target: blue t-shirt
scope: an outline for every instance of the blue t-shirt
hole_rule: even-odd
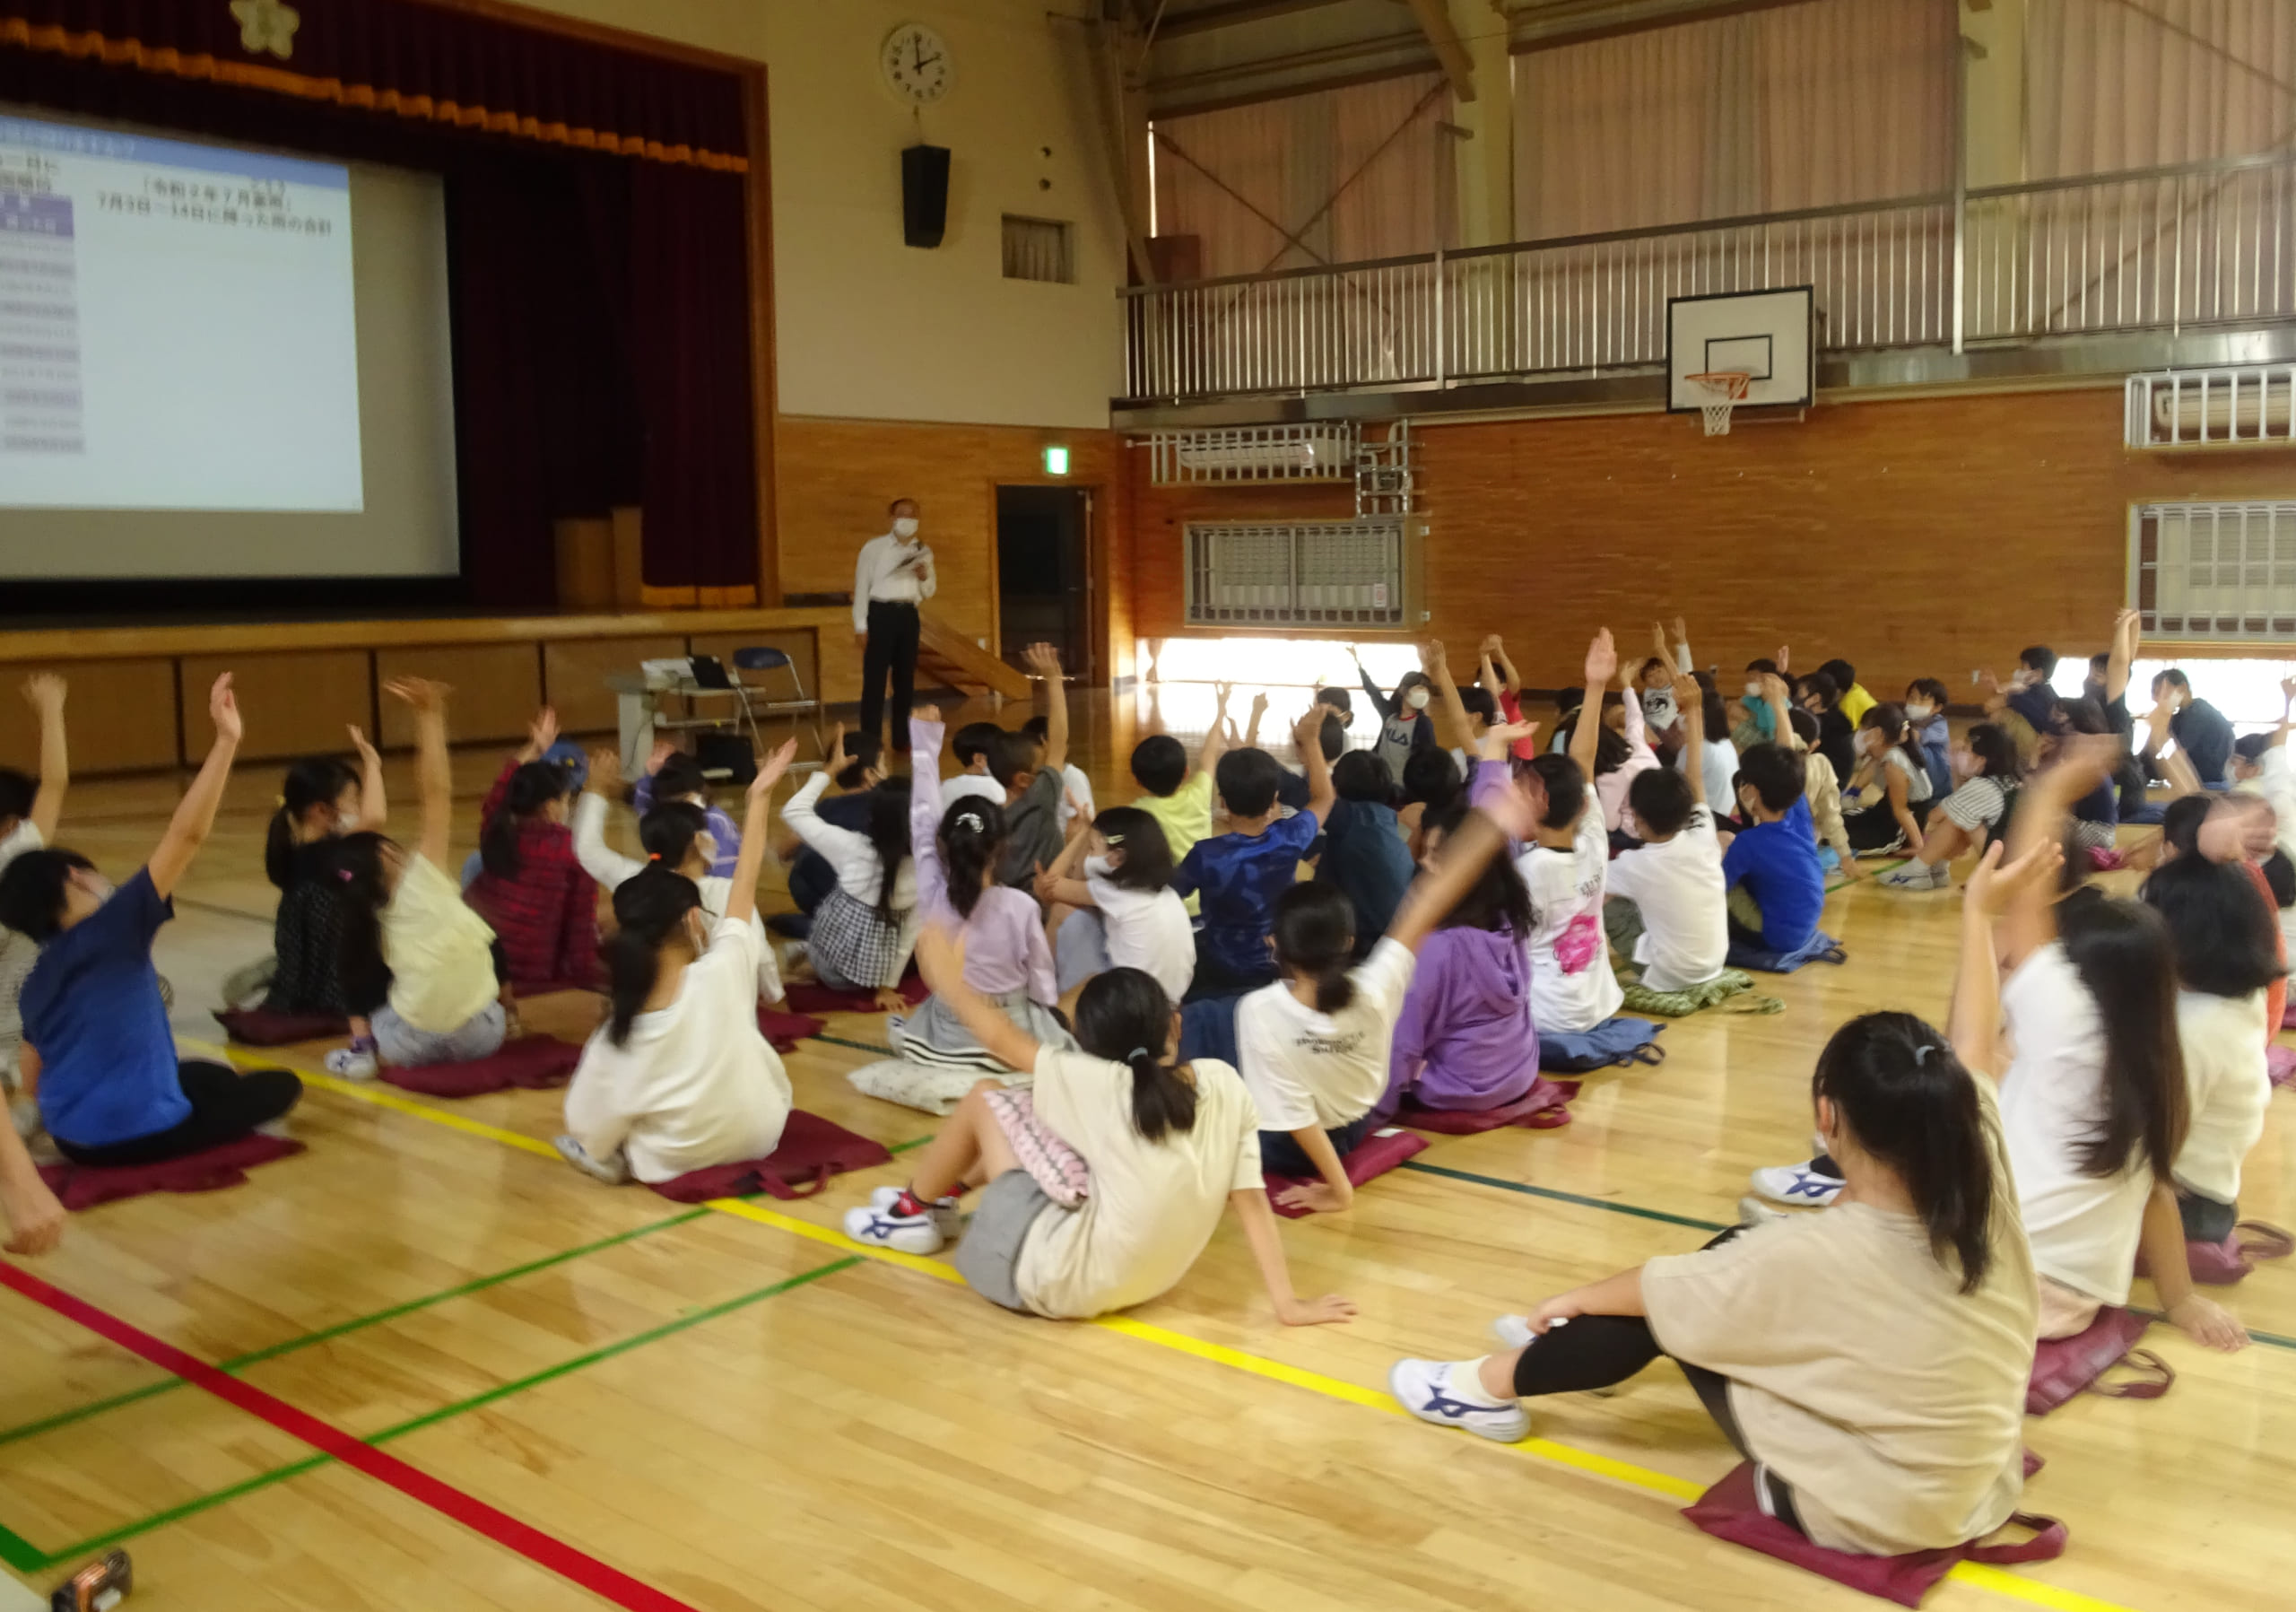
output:
[[[145,869],[141,869],[93,914],[45,943],[21,994],[24,1041],[38,1050],[43,1066],[36,1095],[44,1123],[55,1138],[86,1149],[117,1146],[168,1131],[190,1118],[193,1109],[182,1092],[174,1043],[151,953],[153,936],[173,916],[171,902],[159,896]]]
[[[1743,882],[1762,912],[1764,947],[1787,953],[1803,946],[1817,930],[1824,902],[1824,874],[1817,857],[1813,821],[1806,797],[1798,799],[1779,822],[1755,824],[1736,835],[1723,858],[1723,872],[1727,887]]]
[[[1317,817],[1305,812],[1275,822],[1256,837],[1232,832],[1200,840],[1189,851],[1174,875],[1171,887],[1183,897],[1200,892],[1204,949],[1214,962],[1234,973],[1250,976],[1274,973],[1274,963],[1266,944],[1276,900],[1296,882],[1298,863],[1321,830]]]
[[[1396,812],[1383,804],[1339,800],[1331,806],[1317,878],[1335,884],[1349,897],[1356,913],[1356,956],[1367,956],[1372,945],[1384,934],[1416,872],[1410,849],[1400,831]]]

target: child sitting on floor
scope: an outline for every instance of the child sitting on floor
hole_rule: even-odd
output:
[[[1944,683],[1935,678],[1917,678],[1908,685],[1903,710],[1926,759],[1934,799],[1943,801],[1954,788],[1950,759],[1951,737],[1946,710],[1949,697]]]
[[[831,989],[872,991],[879,1011],[899,1012],[906,1004],[898,989],[912,954],[916,934],[916,884],[909,830],[910,780],[883,779],[867,790],[868,815],[863,830],[839,827],[815,809],[831,780],[826,771],[810,777],[783,808],[783,821],[829,866],[836,881],[822,896],[813,914],[806,951],[817,980]],[[845,731],[840,723],[833,734],[831,754],[839,754]]]
[[[1531,1011],[1541,1033],[1554,1034],[1587,1033],[1618,1013],[1623,992],[1606,960],[1602,917],[1610,845],[1602,811],[1587,781],[1603,725],[1583,719],[1574,730],[1569,756],[1542,755],[1527,765],[1544,790],[1544,806],[1516,865],[1529,895],[1534,927],[1528,940]],[[1602,692],[1617,671],[1617,656],[1606,628],[1593,640],[1585,662],[1586,700],[1580,713],[1599,706]]]
[[[646,773],[636,782],[631,803],[641,817],[659,805],[678,802],[691,804],[704,811],[716,850],[709,873],[717,877],[731,877],[743,847],[742,831],[730,815],[714,803],[705,772],[698,760],[677,750],[668,740],[657,740]],[[615,774],[619,777],[619,756]]]
[[[1861,854],[1902,849],[1917,856],[1922,848],[1922,827],[1929,814],[1933,791],[1924,752],[1900,705],[1883,701],[1866,709],[1856,734],[1858,765],[1842,789],[1845,826],[1851,846]]]
[[[445,874],[452,814],[450,766],[446,740],[446,685],[411,677],[385,684],[385,692],[412,707],[414,717],[422,837],[411,852],[378,832],[362,830],[336,841],[335,872],[344,900],[342,974],[351,1010],[352,1043],[326,1055],[328,1071],[354,1079],[372,1079],[383,1062],[406,1067],[475,1061],[499,1051],[509,1032],[508,989],[494,934]]]
[[[1136,807],[1111,807],[1095,817],[1088,832],[1073,834],[1059,860],[1038,880],[1037,897],[1048,907],[1070,909],[1052,934],[1057,981],[1064,1003],[1091,978],[1113,967],[1131,967],[1150,974],[1173,1001],[1181,1001],[1192,980],[1196,963],[1195,940],[1187,909],[1170,885],[1174,869],[1166,837],[1155,818]]]
[[[937,708],[925,705],[913,711],[908,728],[913,774],[910,829],[920,923],[939,922],[964,937],[966,983],[1039,1042],[1065,1047],[1072,1040],[1055,1013],[1060,996],[1035,893],[999,884],[996,876],[1008,841],[1004,813],[996,803],[969,798],[941,807],[939,769],[943,729]],[[1011,1073],[994,1059],[946,1004],[933,997],[907,1015],[889,1019],[887,1031],[895,1053],[913,1064]],[[1059,776],[1048,765],[1044,776]]]
[[[1712,813],[1703,803],[1706,705],[1693,679],[1685,674],[1677,680],[1676,694],[1685,716],[1683,753],[1688,775],[1665,767],[1643,771],[1633,780],[1628,800],[1642,844],[1618,856],[1607,867],[1605,923],[1611,943],[1641,968],[1643,986],[1661,994],[1688,991],[1718,978],[1725,967],[1729,940],[1721,848]]]
[[[755,980],[768,953],[754,914],[755,891],[765,850],[771,793],[796,754],[794,737],[761,766],[748,789],[743,855],[728,884],[724,911],[711,921],[697,881],[656,859],[617,884],[613,894],[618,929],[608,945],[611,1010],[586,1046],[564,1100],[566,1131],[554,1144],[570,1163],[604,1181],[662,1182],[697,1170],[766,1157],[778,1146],[794,1102],[787,1073],[758,1026]],[[648,815],[694,810],[675,802]]]
[[[68,782],[68,754],[64,716],[66,685],[63,677],[41,673],[25,681],[22,693],[37,714],[40,735],[40,777],[37,781],[14,770],[0,768],[0,875],[20,855],[46,848],[54,838]],[[18,997],[37,958],[38,945],[30,937],[0,923],[0,1082],[13,1090],[16,1054],[22,1038]]]
[[[1805,797],[1806,768],[1797,754],[1776,745],[1756,745],[1741,754],[1737,789],[1742,812],[1752,825],[1736,834],[1724,854],[1722,868],[1726,894],[1731,947],[1791,955],[1808,945],[1816,933],[1825,898],[1824,876],[1817,858],[1813,827]]]
[[[1377,1128],[1377,1110],[1388,1089],[1390,1049],[1422,944],[1502,848],[1503,837],[1489,817],[1477,813],[1462,821],[1436,871],[1421,876],[1367,960],[1353,968],[1352,908],[1342,892],[1322,884],[1298,884],[1284,892],[1275,906],[1272,941],[1283,980],[1243,998],[1237,1006],[1238,1066],[1258,1111],[1262,1164],[1269,1173],[1318,1178],[1279,1197],[1284,1207],[1326,1212],[1345,1211],[1354,1197],[1344,1160]],[[1529,811],[1510,789],[1494,797],[1489,807],[1520,831],[1529,826]]]
[[[343,919],[339,882],[335,877],[335,843],[343,835],[362,829],[379,832],[388,819],[379,756],[355,726],[348,730],[361,763],[357,771],[336,757],[312,757],[291,764],[266,835],[265,872],[282,893],[274,920],[274,972],[262,1005],[265,1011],[291,1015],[329,1015],[348,1017],[351,1011],[339,970]]]
[[[1732,1448],[1754,1465],[1761,1511],[1826,1549],[1883,1555],[1961,1545],[2006,1523],[2022,1488],[2022,1407],[2032,1361],[2034,1279],[1992,1096],[1969,1071],[1993,1058],[1996,991],[1988,924],[2012,893],[2048,876],[2038,855],[2005,870],[1985,867],[1972,884],[1952,1041],[1909,1014],[1873,1013],[1848,1022],[1826,1044],[1811,1083],[1815,1122],[1849,1172],[1839,1208],[1733,1229],[1696,1252],[1657,1258],[1497,1322],[1505,1351],[1466,1361],[1399,1360],[1389,1373],[1391,1392],[1412,1416],[1508,1443],[1533,1430],[1522,1399],[1611,1387],[1670,1354]]]
[[[877,735],[846,731],[840,727],[825,754],[823,767],[838,792],[821,798],[814,808],[820,820],[836,828],[866,835],[876,806],[875,792],[886,780],[883,741]],[[787,889],[800,917],[777,919],[784,932],[804,939],[810,934],[811,919],[838,884],[838,874],[828,859],[809,845],[787,821],[787,813],[776,831],[775,853],[787,869]],[[1001,799],[1003,790],[985,777],[994,797]],[[905,797],[899,814],[906,820]],[[906,778],[894,787],[905,790]]]
[[[1276,899],[1296,881],[1298,864],[1319,832],[1335,799],[1318,736],[1328,709],[1312,708],[1295,730],[1295,746],[1307,764],[1311,793],[1307,809],[1279,820],[1275,783],[1281,767],[1266,752],[1254,748],[1229,751],[1218,759],[1216,787],[1229,822],[1229,831],[1193,846],[1174,874],[1173,889],[1183,896],[1202,892],[1203,924],[1196,937],[1197,962],[1189,1000],[1237,995],[1273,981],[1276,972],[1265,945]]]
[[[505,764],[482,806],[483,872],[468,887],[467,898],[500,937],[512,986],[587,985],[597,978],[596,884],[576,856],[568,818],[568,770],[543,758],[558,738],[556,712],[545,706],[530,726],[527,744]]]
[[[1923,845],[1911,861],[1878,876],[1877,882],[1883,887],[1905,890],[1944,889],[1951,886],[1951,864],[1960,854],[1986,845],[2004,823],[2022,779],[2022,768],[2013,736],[1997,723],[1974,724],[1952,753],[1950,765],[1960,783],[1932,814],[1924,827]]]
[[[996,868],[999,884],[1032,892],[1037,874],[1056,860],[1064,843],[1058,814],[1065,797],[1069,731],[1063,672],[1057,651],[1048,643],[1035,643],[1023,652],[1032,677],[1044,684],[1049,714],[1043,744],[1024,731],[1003,733],[991,749],[991,772],[1004,792],[1003,815],[1006,836]]]
[[[1006,794],[989,771],[991,754],[1003,729],[996,723],[978,720],[958,728],[951,738],[951,750],[961,770],[941,782],[944,804],[952,804],[969,797],[1002,804]]]
[[[1193,769],[1182,744],[1169,734],[1154,733],[1138,742],[1129,761],[1131,774],[1145,793],[1130,804],[1153,817],[1164,832],[1172,861],[1177,867],[1201,840],[1210,837],[1215,769],[1229,746],[1227,709],[1233,685],[1215,684],[1217,705]],[[1199,909],[1198,899],[1191,894],[1185,899],[1186,911],[1194,915]]]
[[[1281,1324],[1295,1326],[1348,1320],[1356,1307],[1336,1295],[1305,1301],[1294,1296],[1274,1217],[1265,1195],[1254,1104],[1235,1069],[1212,1059],[1173,1065],[1180,1015],[1152,978],[1134,969],[1115,969],[1091,980],[1077,1001],[1077,1050],[1038,1044],[965,985],[954,946],[936,928],[921,937],[918,951],[929,985],[1004,1065],[1034,1074],[1031,1094],[1004,1093],[985,1080],[972,1089],[924,1150],[908,1189],[885,1189],[845,1216],[846,1233],[858,1242],[917,1254],[936,1253],[957,1231],[959,1193],[969,1181],[987,1181],[952,1262],[976,1293],[1008,1309],[1053,1319],[1085,1319],[1148,1303],[1177,1285],[1209,1242],[1224,1204],[1235,1209]],[[1055,1150],[1076,1167],[1060,1173],[1065,1205],[1050,1196],[1038,1172]]]
[[[146,1165],[208,1150],[280,1122],[301,1095],[301,1082],[286,1069],[263,1069],[242,1076],[223,1064],[178,1060],[151,954],[154,936],[173,915],[171,897],[209,835],[243,730],[228,672],[212,686],[208,709],[216,736],[147,864],[116,890],[83,855],[60,849],[23,850],[0,872],[0,925],[38,943],[40,952],[22,988],[19,1077],[24,1094],[36,1098],[46,1129],[65,1158],[83,1166]]]
[[[1071,760],[1058,770],[1063,781],[1063,793],[1057,808],[1058,828],[1065,837],[1070,823],[1080,813],[1088,823],[1096,814],[1093,790],[1088,776]],[[1020,731],[1036,742],[1040,757],[1048,742],[1049,718],[1039,712],[1024,720]]]
[[[1697,693],[1700,732],[1700,798],[1718,823],[1735,817],[1736,804],[1733,788],[1737,764],[1737,749],[1729,737],[1726,706],[1709,675],[1702,672],[1691,675]],[[1687,745],[1675,760],[1675,770],[1688,775],[1690,753]]]
[[[1338,889],[1351,903],[1358,958],[1368,956],[1381,935],[1385,934],[1413,876],[1413,860],[1394,807],[1395,783],[1374,751],[1347,751],[1330,768],[1335,798],[1326,823],[1324,847],[1317,864],[1316,880]]]

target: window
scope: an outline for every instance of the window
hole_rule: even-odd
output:
[[[1004,278],[1072,284],[1074,280],[1070,223],[1007,214],[1003,218],[1003,273]]]
[[[2136,506],[2131,510],[2129,578],[2133,606],[2139,611],[2146,638],[2198,640],[2296,639],[2296,502],[2164,503]]]
[[[1316,624],[1401,625],[1405,622],[1404,523],[1390,518],[1294,523],[1191,523],[1187,526],[1187,619],[1189,623],[1279,626]]]

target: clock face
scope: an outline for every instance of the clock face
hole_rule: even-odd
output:
[[[903,99],[920,105],[937,100],[947,92],[952,83],[952,59],[944,40],[932,29],[920,23],[904,23],[886,38],[881,51],[881,65],[890,86]]]

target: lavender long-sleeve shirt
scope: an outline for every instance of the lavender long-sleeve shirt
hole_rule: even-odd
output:
[[[926,920],[961,928],[965,942],[964,978],[968,986],[985,996],[1001,997],[1022,989],[1039,1006],[1056,1006],[1059,996],[1053,960],[1044,934],[1040,911],[1033,895],[1016,888],[994,884],[978,895],[970,917],[960,919],[948,897],[947,872],[936,844],[944,812],[939,771],[944,724],[911,719],[909,725],[912,782],[910,836],[919,907]]]

